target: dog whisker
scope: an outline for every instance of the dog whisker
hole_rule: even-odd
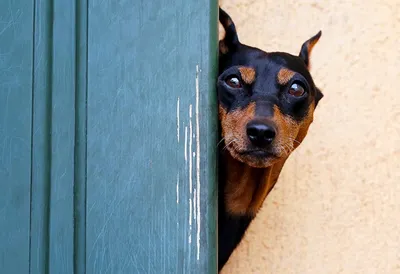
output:
[[[231,140],[228,144],[226,144],[222,150],[225,150],[229,145],[233,143],[236,139]]]
[[[290,153],[290,148],[286,142],[284,145],[283,145],[285,149],[283,150],[285,150],[285,154],[287,154],[284,156],[288,156]]]
[[[289,137],[288,139],[299,144],[302,144],[297,140],[296,140],[293,138]]]
[[[223,138],[217,143],[217,147],[226,139],[224,138]]]
[[[288,152],[286,156],[289,156],[293,149],[293,146],[288,144],[287,143],[288,151]]]
[[[285,157],[290,155],[290,154],[293,150],[294,146],[293,148],[293,143],[289,142],[285,142],[287,143],[283,143],[278,147],[280,148],[280,152],[284,151],[285,155],[284,155]]]

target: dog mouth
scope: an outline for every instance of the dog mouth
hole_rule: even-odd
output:
[[[265,168],[272,165],[281,158],[278,151],[273,151],[274,147],[270,147],[269,149],[265,148],[242,147],[234,141],[230,141],[224,148],[223,150],[227,149],[232,157],[237,160],[247,165],[257,168]]]
[[[240,151],[236,151],[237,155],[236,159],[250,166],[257,168],[265,168],[272,165],[277,161],[279,160],[279,156],[273,152],[262,149],[247,149]]]
[[[278,158],[278,156],[274,153],[273,152],[260,149],[249,149],[251,150],[238,151],[238,154],[242,156],[248,156],[261,159],[271,159]]]

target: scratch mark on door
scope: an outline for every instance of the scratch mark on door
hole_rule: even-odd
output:
[[[197,201],[195,200],[197,199],[196,192],[196,188],[194,188],[193,195],[193,214],[194,212],[193,217],[194,221],[196,221],[197,220],[196,215],[197,211],[196,210],[197,207],[196,206]],[[197,223],[196,226],[197,228]]]
[[[190,192],[189,199],[189,244],[191,244],[192,238],[192,211],[195,209],[192,209],[192,193],[193,183],[192,172],[193,158],[191,157],[193,136],[192,119],[192,104],[190,104],[189,107],[189,153],[190,151],[189,158],[189,194]]]
[[[197,192],[196,190],[197,198],[197,252],[197,260],[201,259],[200,258],[200,232],[201,226],[200,203],[200,192],[201,188],[200,173],[200,137],[199,114],[199,71],[199,65],[196,65],[196,82],[195,80],[196,88],[196,103],[195,107],[196,129],[196,155],[197,153],[196,162],[196,175],[197,183],[196,181]]]
[[[176,191],[176,203],[179,204],[179,171],[177,175]]]
[[[185,128],[185,137],[184,152],[184,156],[185,162],[187,165],[187,141],[188,129],[186,125]]]
[[[179,117],[180,113],[180,99],[178,96],[177,103],[177,110],[176,108],[177,114],[177,140],[179,144],[180,138],[180,115]]]

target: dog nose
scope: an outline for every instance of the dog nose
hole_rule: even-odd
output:
[[[256,146],[260,147],[264,147],[272,143],[276,135],[276,131],[274,127],[270,125],[264,123],[258,122],[250,122],[247,126],[247,134],[250,141]]]

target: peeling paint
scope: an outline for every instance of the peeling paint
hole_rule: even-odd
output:
[[[188,222],[189,226],[188,231],[188,244],[191,245],[193,240],[196,244],[196,256],[197,260],[200,260],[200,250],[201,220],[201,189],[200,166],[201,157],[200,156],[200,120],[199,105],[200,101],[199,80],[199,65],[196,65],[195,86],[195,105],[193,110],[193,104],[189,104],[189,121],[186,127],[184,122],[182,126],[184,129],[184,153],[185,165],[189,173],[185,173],[189,180],[188,182],[189,194],[189,211]],[[179,114],[180,110],[180,100],[178,96],[177,103],[177,138],[179,143],[180,135],[180,127],[179,129],[180,118]],[[177,196],[177,205],[179,202],[179,177],[178,175],[176,188]],[[191,249],[189,248],[189,254]]]
[[[176,191],[176,203],[179,204],[179,171],[177,175]]]
[[[176,113],[177,117],[177,141],[179,144],[180,140],[180,99],[178,96],[177,101]],[[177,175],[176,190],[176,203],[179,204],[179,171]]]
[[[180,99],[178,96],[177,102],[177,106],[176,110],[177,114],[176,113],[177,117],[177,140],[179,144],[180,138]]]
[[[192,187],[193,189],[192,166],[193,158],[189,156],[189,194],[190,192],[189,201],[189,244],[191,244],[192,238],[192,218],[193,214],[192,201]],[[189,107],[189,138],[189,151],[192,152],[192,137],[191,137],[193,133],[192,124],[192,104],[190,104]]]
[[[185,128],[185,137],[184,152],[184,156],[185,162],[187,165],[187,141],[188,129],[186,125]]]
[[[197,203],[196,188],[194,188],[193,195],[193,218],[196,222],[197,219],[196,216],[197,218],[196,213],[197,215],[196,207],[197,209],[196,205]]]
[[[196,160],[196,175],[197,183],[196,181],[197,193],[197,237],[196,235],[197,243],[197,260],[201,259],[200,258],[200,231],[201,227],[200,200],[201,180],[200,182],[200,136],[199,113],[199,65],[197,65],[196,68],[196,103],[195,107],[196,129],[196,151],[197,155]]]
[[[189,151],[192,152],[192,137],[191,137],[193,133],[192,122],[192,104],[190,104],[189,107],[189,118],[190,116],[189,125],[189,137],[190,135],[189,142]],[[189,157],[189,186],[190,194],[192,194],[193,183],[192,172],[192,161],[193,163],[192,157]]]

